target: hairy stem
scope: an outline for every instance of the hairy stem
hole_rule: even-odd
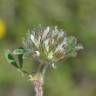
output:
[[[38,80],[33,80],[33,87],[35,94],[35,96],[43,96],[43,85],[44,83],[42,79],[36,79]]]
[[[48,66],[48,64],[44,64],[46,65],[43,65],[39,67],[39,71],[35,74],[34,75],[32,78],[33,85],[33,89],[35,93],[35,96],[43,96],[43,89],[44,81],[44,77],[46,70]]]

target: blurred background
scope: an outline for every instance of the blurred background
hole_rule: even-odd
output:
[[[4,56],[6,50],[9,49],[15,48],[21,45],[22,41],[22,39],[25,35],[29,27],[30,28],[31,28],[35,25],[41,24],[44,25],[48,25],[52,26],[56,25],[60,28],[62,28],[66,31],[68,35],[74,35],[78,38],[78,42],[82,43],[84,47],[84,50],[79,52],[78,57],[69,59],[61,64],[60,63],[54,71],[50,68],[46,74],[44,90],[44,96],[96,96],[96,0],[0,0],[0,96],[33,96],[32,93],[32,85],[26,78],[22,77],[20,73],[12,66],[8,64]],[[31,60],[27,60],[26,62],[30,67]]]

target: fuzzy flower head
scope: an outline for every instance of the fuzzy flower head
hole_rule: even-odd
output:
[[[77,44],[77,39],[75,37],[71,36],[67,36],[65,32],[61,29],[58,29],[57,26],[53,27],[49,27],[49,26],[42,28],[44,27],[38,26],[39,27],[35,28],[27,33],[27,35],[23,42],[24,46],[28,51],[29,49],[29,53],[32,53],[33,57],[35,56],[35,60],[38,56],[39,60],[42,59],[40,60],[45,61],[49,63],[53,64],[59,61],[60,60],[65,59],[63,58],[69,57],[76,56],[78,50],[83,49],[83,46],[81,44]]]

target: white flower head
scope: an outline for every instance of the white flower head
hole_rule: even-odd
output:
[[[74,54],[79,50],[83,48],[80,44],[77,43],[77,39],[75,37],[71,36],[67,36],[65,32],[61,29],[57,29],[59,28],[57,26],[53,27],[48,27],[50,26],[45,27],[39,26],[38,27],[33,29],[29,32],[27,36],[23,42],[23,43],[26,48],[31,50],[33,54],[35,52],[37,55],[38,56],[43,60],[50,60],[52,63],[52,67],[54,63],[62,59],[63,59],[68,56],[73,56],[73,54]]]

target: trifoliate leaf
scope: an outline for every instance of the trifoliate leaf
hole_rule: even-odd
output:
[[[23,56],[26,51],[25,50],[23,47],[20,47],[16,49],[13,51],[13,54],[18,56],[19,65],[20,69],[23,67]]]
[[[25,53],[25,49],[22,47],[15,49],[13,52],[14,55],[18,55],[23,54]]]
[[[8,50],[5,54],[5,56],[8,62],[14,66],[14,67],[19,68],[16,62],[16,61],[13,56],[11,52],[9,51]]]

